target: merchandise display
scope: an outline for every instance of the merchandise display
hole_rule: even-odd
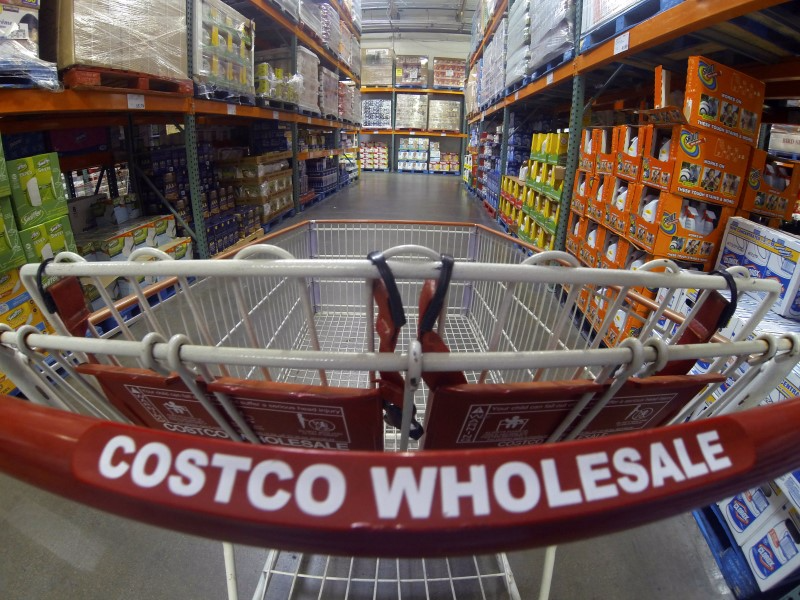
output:
[[[299,7],[299,17],[300,23],[313,33],[316,38],[322,40],[322,18],[320,4],[310,0],[300,0]]]
[[[255,95],[254,66],[254,23],[219,0],[198,0],[198,5],[200,18],[195,19],[196,25],[194,40],[194,78],[199,95],[220,98],[220,93],[234,98],[239,95],[250,96]]]
[[[425,129],[428,122],[428,95],[404,94],[397,94],[396,101],[395,127],[398,129]]]
[[[274,73],[280,71],[287,80],[292,82],[291,86],[299,91],[296,101],[299,108],[320,114],[320,93],[319,89],[320,67],[319,57],[310,50],[302,46],[298,46],[296,58],[297,64],[297,73],[292,75],[291,66],[292,62],[291,49],[286,47],[267,51],[259,51],[256,55],[256,60],[268,62]]]
[[[283,102],[290,104],[297,104],[302,88],[302,78],[295,75],[291,75],[284,72],[282,68],[275,68],[268,62],[259,62],[255,68],[255,81],[256,85],[255,89],[257,97]]]
[[[363,99],[361,104],[362,110],[362,123],[364,128],[369,129],[392,129],[392,101],[389,99]]]
[[[360,146],[360,152],[362,163],[362,170],[373,171],[377,170],[382,171],[389,169],[389,162],[388,149],[386,143],[382,142],[371,142],[362,142]]]
[[[319,105],[323,116],[334,119],[338,118],[339,92],[339,84],[338,77],[335,73],[324,67],[319,67]]]
[[[480,84],[478,92],[478,102],[480,106],[487,104],[495,98],[502,94],[505,88],[506,50],[507,26],[507,19],[503,18],[498,26],[492,41],[487,44],[481,64],[480,79]]]
[[[323,43],[336,54],[341,54],[340,45],[342,41],[340,19],[337,10],[327,2],[322,2],[318,5],[320,17],[320,37]]]
[[[471,115],[477,112],[480,105],[478,93],[478,80],[479,76],[477,67],[473,67],[469,72],[465,85],[465,108],[466,114]]]
[[[441,142],[437,141],[431,141],[429,148],[429,171],[436,173],[440,172],[445,173],[459,173],[460,169],[459,162],[459,154],[456,152],[443,152],[441,149]]]
[[[444,89],[464,89],[466,76],[466,61],[463,59],[433,57],[433,87]]]
[[[574,50],[574,0],[547,0],[543,2],[538,2],[535,7],[535,13],[531,16],[530,35],[530,69],[534,70],[551,62],[559,64],[566,58],[570,58]]]
[[[350,53],[351,57],[351,69],[357,77],[361,77],[362,63],[362,53],[360,41],[354,36],[351,40],[351,49]]]
[[[362,49],[361,69],[362,86],[392,86],[393,82],[393,76],[394,52],[390,49]]]
[[[413,138],[400,138],[397,165],[397,172],[426,172],[428,168],[429,148],[430,140],[426,138],[411,137]]]
[[[429,99],[428,104],[428,130],[437,131],[460,131],[461,127],[461,101]]]
[[[507,57],[505,80],[504,86],[508,87],[520,81],[528,75],[529,64],[531,56],[531,27],[530,0],[518,0],[511,5],[508,18]]]
[[[628,9],[642,3],[645,0],[585,0],[582,4],[582,24],[581,29],[582,33],[588,33],[595,29],[612,20]]]
[[[353,37],[348,26],[343,19],[340,23],[340,40],[338,49],[338,53],[342,59],[342,60],[348,67],[352,68],[353,64]]]
[[[395,85],[407,87],[428,87],[428,56],[406,55],[397,55],[395,58]]]

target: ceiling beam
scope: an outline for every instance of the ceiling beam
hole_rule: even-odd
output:
[[[389,19],[399,19],[399,12],[398,12],[395,0],[390,0],[388,11],[388,15]]]
[[[467,0],[461,0],[461,2],[459,8],[457,12],[456,19],[459,23],[463,23],[464,22],[463,18]]]

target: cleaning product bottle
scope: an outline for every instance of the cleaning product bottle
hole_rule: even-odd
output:
[[[585,138],[586,140],[584,146],[584,151],[587,155],[592,153],[592,135],[591,131],[586,131],[585,134]]]
[[[586,186],[586,182],[585,177],[581,183],[580,182],[579,189],[579,195],[583,196],[585,193]]]
[[[647,196],[644,201],[644,206],[642,212],[642,216],[645,221],[649,223],[653,223],[655,222],[658,205],[659,198],[656,196]]]
[[[602,201],[604,189],[604,183],[601,183],[601,184],[598,188],[596,196],[596,200],[599,202]]]
[[[595,227],[587,236],[587,244],[592,248],[594,248],[596,243],[597,231]]]
[[[637,156],[638,152],[639,140],[638,136],[634,136],[631,140],[627,150],[627,153],[631,156]]]
[[[698,231],[699,215],[697,209],[688,200],[684,200],[684,204],[682,208],[681,215],[679,221],[684,228],[691,231]]]
[[[703,211],[702,222],[702,233],[705,237],[714,231],[715,226],[716,214],[711,210],[707,209]]]
[[[628,190],[627,186],[621,186],[618,188],[618,192],[614,202],[615,208],[619,211],[624,211],[626,203]]]
[[[618,239],[615,238],[608,246],[606,250],[606,259],[611,262],[615,261],[617,251],[618,243]]]
[[[663,162],[668,160],[670,152],[671,144],[671,139],[669,138],[662,143],[658,156],[658,160]]]
[[[579,234],[580,225],[580,221],[576,221],[575,225],[573,229],[573,236],[577,237]]]

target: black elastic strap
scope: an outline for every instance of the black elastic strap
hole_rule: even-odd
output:
[[[731,298],[729,303],[721,313],[718,319],[716,327],[717,331],[727,325],[730,319],[734,314],[736,310],[738,302],[738,289],[734,277],[726,271],[720,270],[710,273],[713,275],[718,275],[723,277],[727,284]]]
[[[44,287],[43,279],[47,265],[53,262],[53,258],[48,258],[38,266],[36,277],[37,289],[44,302],[46,308],[50,314],[57,314],[57,307],[51,294]]]
[[[401,429],[402,425],[402,409],[399,407],[387,401],[384,401],[384,421],[389,425],[397,429]],[[412,417],[409,432],[409,437],[414,440],[419,440],[424,433],[424,428],[416,418],[417,409],[416,405],[412,405]]]
[[[368,254],[367,257],[377,268],[380,276],[387,290],[390,310],[392,319],[395,327],[400,328],[406,324],[406,319],[400,294],[393,274],[382,252],[375,251]]]
[[[441,261],[442,265],[435,292],[433,297],[420,321],[419,330],[419,336],[432,330],[438,316],[442,309],[451,278],[454,263],[454,259],[451,255],[441,254]]]

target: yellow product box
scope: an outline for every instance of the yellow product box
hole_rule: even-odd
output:
[[[14,306],[0,314],[0,323],[7,325],[14,329],[17,329],[25,325],[31,325],[43,331],[46,329],[44,317],[38,307],[26,292],[8,302],[0,307],[0,310],[6,309],[10,306]]]
[[[696,262],[707,263],[715,258],[727,220],[733,215],[733,209],[678,196],[667,192],[660,192],[644,186],[639,186],[635,196],[631,197],[628,239],[641,248],[653,254],[667,258]]]
[[[765,85],[762,81],[746,75],[710,59],[700,56],[690,56],[688,63],[684,104],[684,115],[689,124],[705,129],[734,137],[754,146],[758,139],[765,93]]]
[[[17,388],[13,381],[7,377],[4,373],[0,372],[0,394],[6,395],[10,395],[17,390]]]
[[[752,155],[740,208],[741,210],[778,218],[789,220],[795,211],[800,189],[800,162],[780,159],[768,155],[764,150],[754,149]]]
[[[0,274],[0,303],[4,303],[9,299],[14,297],[25,291],[20,276],[19,268],[14,268],[4,273]]]

